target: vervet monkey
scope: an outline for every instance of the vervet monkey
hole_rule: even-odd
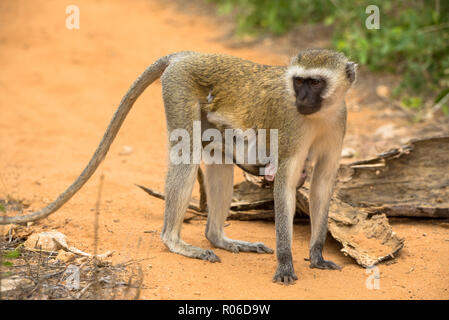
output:
[[[193,121],[202,121],[206,127],[261,128],[278,130],[278,162],[273,176],[275,212],[277,268],[273,280],[287,285],[297,279],[293,266],[291,247],[296,188],[301,178],[305,161],[308,157],[314,165],[311,181],[310,202],[311,233],[310,246],[310,268],[340,269],[334,262],[323,260],[322,251],[326,236],[329,203],[338,166],[346,124],[346,109],[344,99],[347,91],[355,79],[356,65],[342,54],[329,50],[313,49],[300,52],[288,66],[271,66],[258,64],[239,58],[221,54],[206,54],[191,52],[179,52],[162,57],[146,69],[132,85],[122,100],[94,155],[80,176],[57,199],[42,210],[24,216],[6,217],[0,218],[0,224],[28,222],[44,218],[58,209],[74,195],[92,175],[105,156],[120,127],[135,101],[152,82],[161,77],[168,133],[180,127],[192,134]],[[169,162],[166,180],[165,193],[166,197],[164,223],[161,239],[170,251],[189,257],[203,259],[213,262],[220,261],[213,251],[193,246],[184,242],[180,236],[181,227],[197,174],[199,164],[174,164]],[[208,164],[206,168],[206,186],[208,213],[206,237],[216,247],[234,252],[247,251],[271,254],[273,250],[260,243],[253,243],[230,239],[225,236],[223,228],[229,211],[233,190],[233,164]],[[241,166],[252,173],[257,166]],[[174,142],[169,140],[169,148],[173,148]]]

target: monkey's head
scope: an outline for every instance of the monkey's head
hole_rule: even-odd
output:
[[[339,97],[343,98],[346,92],[355,80],[356,74],[356,63],[350,61],[341,53],[330,50],[322,49],[310,49],[301,52],[293,58],[287,70],[287,87],[289,92],[295,100],[295,104],[298,112],[304,115],[308,115],[313,114],[325,108],[335,105]]]

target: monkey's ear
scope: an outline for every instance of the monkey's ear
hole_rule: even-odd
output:
[[[348,79],[349,80],[351,84],[355,81],[356,77],[357,68],[357,64],[353,62],[348,62],[346,65],[345,71]]]

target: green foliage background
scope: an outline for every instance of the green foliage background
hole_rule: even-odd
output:
[[[404,103],[411,107],[420,108],[424,99],[432,98],[436,103],[449,92],[449,0],[423,0],[411,1],[389,0],[260,0],[208,0],[218,4],[218,10],[222,13],[235,13],[239,34],[255,33],[267,31],[274,34],[283,34],[295,25],[311,23],[321,23],[333,27],[333,48],[344,52],[354,60],[374,71],[385,71],[401,75],[402,83],[393,91],[397,96],[402,95]],[[371,12],[365,13],[368,5],[376,5],[380,10],[380,29],[369,29],[365,27],[365,21]]]

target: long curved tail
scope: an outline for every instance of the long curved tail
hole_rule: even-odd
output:
[[[46,217],[57,210],[63,205],[83,186],[96,170],[105,157],[122,124],[134,103],[147,87],[157,79],[160,78],[170,61],[170,54],[159,59],[149,67],[136,79],[122,99],[100,143],[91,159],[85,168],[79,176],[57,199],[41,210],[22,216],[14,216],[12,217],[0,216],[0,224],[22,223],[41,219]]]

